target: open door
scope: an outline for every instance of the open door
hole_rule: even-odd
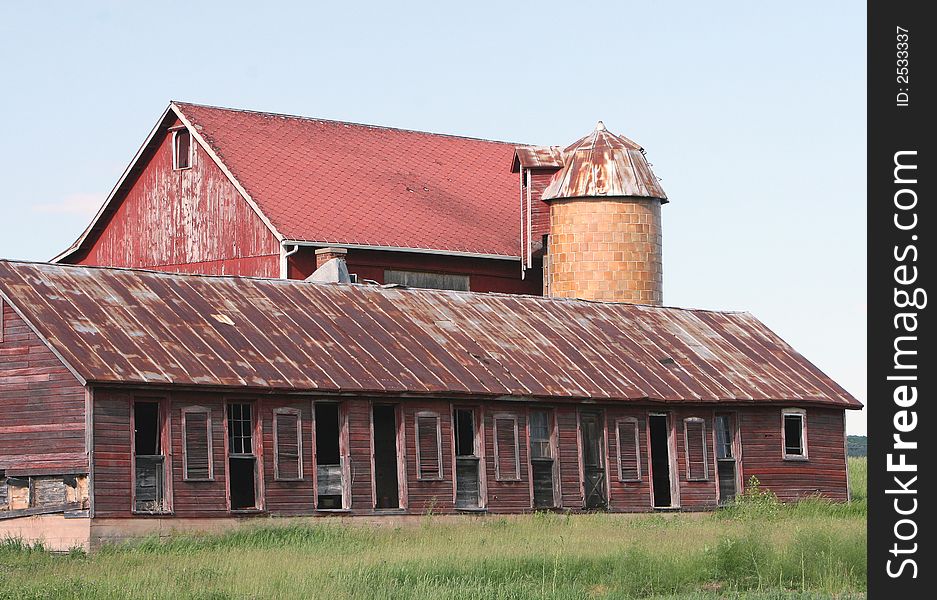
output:
[[[653,508],[670,508],[674,506],[674,496],[673,492],[674,484],[672,466],[669,417],[665,414],[650,414],[649,419],[649,427],[653,496]]]
[[[470,408],[456,408],[454,412],[456,463],[456,495],[455,504],[457,508],[480,508],[480,483],[479,479],[480,461],[478,447],[475,410]]]
[[[375,405],[372,410],[375,505],[375,509],[400,509],[399,463],[397,450],[398,444],[398,430],[397,407],[392,405]]]
[[[343,431],[341,413],[339,403],[316,402],[315,407],[315,424],[316,504],[317,510],[340,510],[346,507],[345,490],[345,475],[342,437]]]
[[[604,420],[601,413],[596,411],[581,411],[580,416],[580,428],[583,471],[584,505],[585,509],[595,509],[606,508],[608,503],[606,481],[606,471],[604,429]]]
[[[715,422],[716,452],[719,488],[719,505],[725,505],[734,502],[737,492],[738,469],[735,445],[735,417],[731,414],[716,414]]]

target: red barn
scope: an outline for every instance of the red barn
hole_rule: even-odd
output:
[[[848,500],[844,411],[861,405],[750,314],[663,308],[660,215],[667,198],[636,143],[599,127],[571,146],[542,148],[432,134],[174,103],[167,110],[89,228],[54,264],[0,262],[0,530],[65,547],[176,527],[210,528],[257,515],[405,515],[471,512],[708,510],[733,499],[753,476],[785,500],[816,494],[834,500]]]

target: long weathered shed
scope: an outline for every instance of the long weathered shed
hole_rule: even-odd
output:
[[[855,399],[750,314],[526,296],[252,278],[171,274],[139,270],[0,261],[0,458],[1,518],[49,512],[87,520],[90,539],[127,527],[130,516],[153,521],[176,517],[205,519],[258,514],[407,513],[468,511],[706,509],[733,498],[752,475],[785,499],[816,493],[834,499],[847,498],[844,410],[861,407]]]

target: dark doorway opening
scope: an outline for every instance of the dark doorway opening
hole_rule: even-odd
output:
[[[397,419],[397,407],[390,405],[377,405],[373,407],[374,454],[376,509],[395,509],[400,507],[399,498],[397,441],[398,424]]]
[[[316,454],[317,476],[317,508],[325,510],[343,509],[343,479],[340,442],[341,428],[338,404],[317,403],[315,409]]]
[[[651,460],[653,473],[654,507],[666,508],[672,506],[669,432],[668,417],[664,415],[650,415],[649,419]]]
[[[162,512],[166,510],[165,499],[165,464],[161,446],[162,422],[159,403],[155,401],[136,401],[133,406],[134,416],[134,510],[138,512]]]
[[[253,404],[248,403],[233,403],[228,405],[228,435],[229,491],[231,510],[249,510],[257,508],[256,471],[256,458],[253,441],[254,433]]]
[[[737,491],[737,461],[734,450],[734,416],[727,414],[717,414],[715,420],[716,451],[719,487],[719,504],[724,505],[734,501]]]
[[[584,412],[580,413],[580,422],[585,500],[585,508],[590,509],[606,508],[607,503],[605,460],[604,425],[602,415],[597,412]]]
[[[454,411],[455,425],[456,467],[456,508],[478,508],[480,496],[479,473],[480,460],[477,451],[475,413],[474,409],[457,409]]]

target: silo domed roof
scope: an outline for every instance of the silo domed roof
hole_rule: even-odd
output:
[[[640,146],[626,137],[613,134],[599,121],[594,131],[563,150],[564,166],[553,176],[541,199],[548,200],[564,198],[609,197],[621,196],[655,198],[667,203],[666,195],[648,163]]]

